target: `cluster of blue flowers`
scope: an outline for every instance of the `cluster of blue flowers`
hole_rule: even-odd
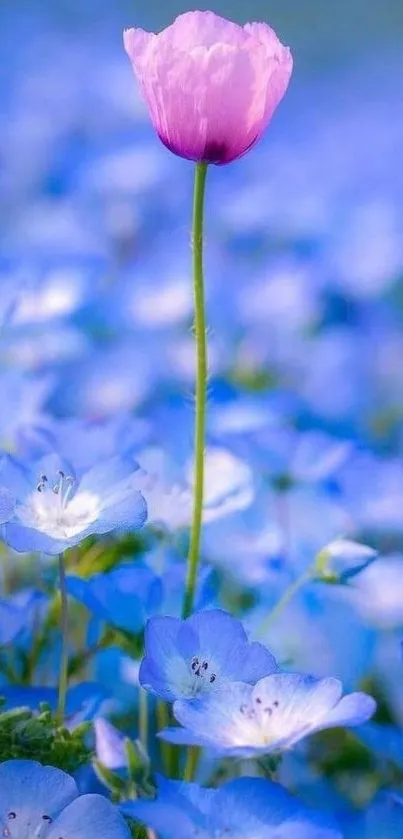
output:
[[[206,274],[210,364],[202,550],[193,614],[182,618],[193,495],[194,352],[188,226],[191,169],[160,147],[136,98],[120,40],[115,46],[98,19],[87,35],[54,31],[44,10],[21,20],[0,8],[0,45],[8,77],[0,145],[1,234],[0,287],[0,835],[8,839],[129,839],[130,835],[175,839],[392,839],[403,836],[403,551],[402,378],[403,176],[400,161],[403,133],[399,74],[375,59],[345,78],[297,80],[267,139],[246,159],[211,177],[208,200]],[[60,718],[61,603],[58,568],[62,556],[65,576],[68,689]],[[24,49],[15,50],[16,26]],[[75,765],[72,747],[81,742]]]

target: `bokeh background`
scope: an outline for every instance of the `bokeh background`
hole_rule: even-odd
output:
[[[280,380],[331,428],[379,435],[378,443],[387,446],[400,435],[403,395],[400,361],[403,346],[401,277],[403,261],[401,156],[403,133],[401,94],[403,12],[400,0],[339,2],[223,2],[213,8],[240,21],[263,17],[271,22],[296,56],[292,85],[261,147],[231,168],[211,172],[209,195],[210,321],[213,329],[211,371]],[[35,311],[35,300],[23,317],[31,330],[5,351],[36,370],[61,364],[63,384],[54,391],[53,409],[75,413],[81,399],[83,412],[99,414],[114,410],[113,391],[121,407],[134,407],[151,386],[150,359],[156,345],[143,350],[155,329],[170,358],[172,375],[187,384],[192,370],[191,346],[183,329],[190,319],[190,294],[187,284],[191,166],[173,158],[159,144],[150,127],[122,47],[122,27],[136,24],[158,29],[187,7],[182,2],[97,2],[2,2],[0,8],[2,130],[0,138],[0,234],[5,286],[17,278],[31,284],[51,283],[46,293],[49,319]],[[115,357],[123,343],[136,361],[138,384],[117,383]],[[112,359],[113,385],[107,378],[107,364],[98,364],[99,336]],[[162,352],[152,362],[160,369],[157,378],[170,379],[170,372],[161,370]],[[90,307],[84,331],[78,326],[83,307]],[[143,312],[155,303],[159,299],[160,315]],[[70,385],[72,375],[85,376],[85,384]],[[91,381],[98,392],[98,404],[91,404]],[[99,387],[104,376],[105,400]],[[33,323],[40,318],[39,337]],[[144,382],[140,368],[148,366]]]
[[[222,578],[222,601],[253,627],[324,546],[343,534],[380,550],[382,557],[358,577],[356,587],[320,585],[307,588],[266,637],[280,661],[299,669],[343,678],[347,688],[367,686],[381,701],[380,727],[366,734],[376,759],[394,759],[403,778],[401,731],[403,718],[400,642],[403,635],[403,372],[403,130],[402,79],[403,5],[401,0],[222,0],[209,7],[236,20],[267,19],[296,58],[292,83],[263,142],[237,164],[209,171],[207,198],[206,278],[210,353],[209,438],[222,447],[213,467],[210,500],[218,518],[206,531],[203,550]],[[122,28],[137,25],[159,29],[188,6],[171,0],[52,0],[0,0],[0,449],[31,458],[54,438],[66,456],[77,449],[89,459],[137,446],[140,461],[155,479],[156,511],[174,532],[178,525],[178,506],[169,489],[181,483],[192,444],[194,373],[190,247],[191,165],[170,155],[153,134],[122,45]],[[396,775],[378,775],[361,753],[358,771],[368,775],[364,795],[356,784],[352,794],[363,803],[376,787],[393,783]],[[109,686],[118,682],[118,666],[106,654],[98,658],[94,674]],[[352,756],[335,768],[342,794],[351,795]],[[334,564],[339,575],[364,559],[339,550]],[[147,460],[143,448],[150,443],[160,447],[170,464]],[[318,750],[312,762],[331,775],[331,762]],[[10,574],[16,576],[15,555],[9,556]],[[321,800],[321,788],[314,785],[313,802]]]

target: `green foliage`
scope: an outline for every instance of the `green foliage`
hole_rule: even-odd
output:
[[[21,707],[8,711],[0,711],[0,752],[2,761],[10,759],[29,759],[36,760],[43,764],[57,767],[71,774],[75,772],[79,767],[90,762],[92,753],[87,744],[87,734],[91,727],[90,723],[84,723],[78,726],[74,731],[70,731],[59,724],[48,705],[42,703],[37,714],[28,708]],[[0,699],[0,708],[4,706],[4,700]]]

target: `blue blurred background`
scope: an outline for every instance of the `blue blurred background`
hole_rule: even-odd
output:
[[[260,147],[236,165],[210,173],[207,254],[212,376],[279,385],[300,402],[297,416],[315,416],[315,421],[336,433],[360,433],[386,448],[399,444],[403,399],[400,359],[403,348],[401,283],[403,259],[402,213],[403,179],[401,160],[403,133],[401,90],[403,16],[400,2],[296,2],[221,2],[213,9],[241,21],[263,17],[270,21],[296,58],[292,85]],[[0,138],[0,230],[3,288],[30,286],[32,295],[18,316],[23,332],[3,348],[5,358],[36,373],[57,373],[47,404],[58,414],[108,415],[118,409],[137,408],[156,386],[182,391],[193,383],[193,360],[190,336],[191,303],[188,276],[189,254],[189,213],[192,167],[166,153],[152,131],[122,46],[122,27],[136,25],[159,29],[187,7],[183,3],[75,2],[3,2],[0,9],[2,131]],[[131,381],[121,358],[132,357]]]
[[[403,454],[403,135],[402,76],[403,6],[401,0],[247,0],[210,3],[214,11],[239,20],[267,19],[294,53],[295,69],[290,88],[261,144],[238,163],[209,171],[207,197],[206,273],[210,366],[209,440],[222,448],[212,471],[211,488],[218,519],[205,532],[204,556],[256,599],[239,597],[239,604],[254,602],[264,611],[329,541],[344,535],[364,541],[388,555],[366,571],[356,599],[342,585],[314,591],[277,625],[270,640],[279,659],[316,673],[340,676],[353,688],[369,673],[376,675],[400,725],[403,718],[399,640],[402,636]],[[192,445],[194,362],[190,268],[190,213],[193,167],[171,155],[158,141],[150,124],[121,41],[123,27],[161,28],[189,6],[182,2],[0,0],[0,450],[31,460],[53,440],[67,458],[79,451],[85,465],[118,451],[134,450],[150,477],[150,500],[167,529],[181,528],[179,487],[189,486],[186,468]],[[160,459],[149,460],[148,445],[157,447]]]
[[[400,361],[403,348],[401,283],[403,259],[402,213],[403,177],[401,162],[403,127],[401,92],[403,16],[401,2],[303,2],[223,2],[213,8],[240,21],[263,17],[270,21],[295,55],[295,70],[291,86],[263,143],[250,155],[230,168],[212,171],[209,184],[208,277],[212,374],[279,383],[303,403],[302,415],[314,413],[320,423],[339,433],[364,433],[386,447],[400,439],[403,393]],[[170,156],[154,137],[121,43],[123,26],[162,27],[187,6],[183,3],[87,2],[1,2],[0,13],[2,129],[0,139],[0,233],[4,289],[23,283],[44,290],[43,312],[35,290],[19,318],[25,330],[3,349],[6,358],[34,372],[58,371],[49,403],[58,414],[105,415],[119,408],[136,408],[157,384],[182,389],[192,383],[192,348],[187,329],[192,314],[188,279],[191,166]],[[135,375],[129,383],[121,354],[132,357]]]

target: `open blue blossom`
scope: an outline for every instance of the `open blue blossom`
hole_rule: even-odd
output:
[[[225,783],[218,789],[205,789],[193,784],[160,780],[158,797],[153,801],[140,800],[124,803],[122,807],[123,812],[155,830],[162,839],[191,839],[196,836],[202,839],[217,839],[222,836],[231,839],[305,839],[341,839],[341,834],[330,817],[305,809],[300,802],[279,785],[259,778],[242,777]]]
[[[182,700],[174,703],[175,718],[185,727],[167,729],[160,733],[163,739],[176,743],[208,746],[220,753],[242,757],[281,752],[290,748],[306,736],[328,728],[357,726],[367,721],[375,711],[376,703],[371,697],[363,693],[353,693],[342,697],[342,683],[334,678],[317,679],[306,675],[277,673],[262,679],[253,687],[242,683],[236,683],[223,688],[217,693],[191,702]]]
[[[11,760],[0,764],[0,824],[3,836],[9,839],[63,839],[91,839],[102,834],[103,839],[130,839],[130,832],[121,814],[107,799],[100,795],[86,795],[80,796],[74,779],[59,769],[27,760]]]
[[[72,468],[55,455],[48,455],[28,470],[10,458],[7,468],[3,470],[2,479],[16,500],[14,515],[4,528],[4,537],[9,546],[18,552],[36,551],[54,555],[78,544],[88,535],[104,534],[117,529],[136,530],[145,523],[147,512],[145,500],[137,488],[135,468],[131,464],[117,457],[101,462],[83,474],[80,478],[76,478]]]
[[[149,568],[141,562],[123,563],[108,573],[100,573],[87,580],[79,577],[67,576],[67,588],[70,595],[77,600],[83,603],[95,616],[119,628],[137,634],[143,627],[148,616],[157,610],[162,599],[162,584],[160,578]]]
[[[147,624],[145,634],[145,656],[141,664],[139,677],[141,685],[166,700],[189,699],[214,693],[229,683],[238,681],[242,678],[245,683],[254,684],[263,677],[278,670],[275,659],[265,647],[257,642],[249,642],[241,622],[222,610],[207,610],[196,613],[186,620],[170,617],[153,617]]]

